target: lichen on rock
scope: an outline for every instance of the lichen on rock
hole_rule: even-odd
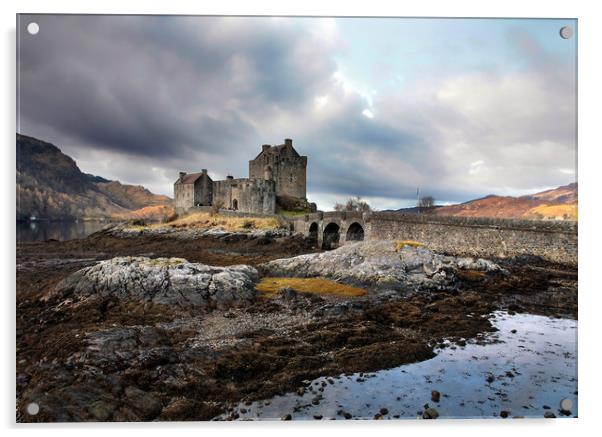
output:
[[[446,256],[421,246],[405,245],[401,247],[393,241],[365,241],[367,242],[349,243],[333,251],[304,255],[271,261],[260,266],[261,272],[271,276],[324,277],[351,284],[359,285],[370,288],[411,289],[446,289],[453,288],[458,279],[457,272],[461,270],[472,270],[490,273],[497,272],[504,273],[503,269],[489,260]]]
[[[255,299],[255,284],[258,278],[257,270],[247,265],[238,265],[226,267],[216,267],[198,263],[192,263],[180,258],[116,257],[79,270],[62,280],[55,288],[55,294],[66,296],[73,294],[77,299],[91,296],[108,297],[116,297],[123,300],[134,300],[187,308],[214,306],[222,306]]]

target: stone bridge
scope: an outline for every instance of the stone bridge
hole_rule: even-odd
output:
[[[324,249],[333,249],[344,244],[348,241],[360,241],[366,239],[370,239],[369,230],[366,224],[370,219],[370,213],[354,212],[320,212],[306,215],[301,219],[293,220],[294,230],[303,234],[311,239],[315,240],[318,246]]]
[[[289,219],[294,230],[314,240],[319,247],[326,250],[335,248],[349,241],[368,240],[413,240],[424,244],[434,250],[452,254],[499,258],[526,255],[535,255],[549,260],[573,265],[577,264],[578,225],[576,221],[555,221],[442,216],[425,214],[407,214],[380,212],[319,212]]]

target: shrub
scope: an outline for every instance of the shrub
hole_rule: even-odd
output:
[[[435,199],[431,196],[425,196],[420,198],[417,206],[420,213],[430,214],[434,212],[435,208]]]
[[[351,211],[368,212],[372,211],[370,205],[359,196],[355,196],[357,197],[352,197],[347,200],[345,204],[336,203],[334,206],[334,211]]]

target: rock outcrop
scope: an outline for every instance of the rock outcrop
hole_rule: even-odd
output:
[[[66,297],[72,294],[77,298],[84,298],[90,296],[108,297],[169,305],[187,309],[196,307],[223,306],[254,299],[255,295],[255,284],[258,278],[257,271],[252,267],[243,265],[224,267],[216,267],[198,263],[190,263],[180,258],[117,257],[80,270],[67,277],[56,286],[55,293]]]
[[[481,272],[505,272],[496,264],[488,260],[455,257],[438,254],[424,247],[405,246],[398,250],[393,241],[370,241],[349,244],[332,251],[314,254],[301,255],[296,257],[276,260],[260,265],[261,270],[268,276],[327,277],[338,281],[375,288],[404,289],[451,289],[457,281],[457,271],[462,270],[469,270]]]
[[[292,235],[291,231],[287,229],[251,229],[243,231],[228,231],[220,227],[208,228],[178,228],[167,225],[156,227],[144,227],[130,226],[127,222],[115,225],[111,225],[102,231],[104,234],[120,238],[137,238],[142,236],[159,237],[166,237],[184,241],[193,241],[205,237],[209,237],[227,242],[261,239],[268,241],[279,238],[288,237]]]

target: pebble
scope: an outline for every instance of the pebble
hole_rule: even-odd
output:
[[[556,416],[553,412],[549,411],[546,411],[544,414],[544,418],[556,418]]]
[[[292,418],[291,414],[285,414],[287,415],[283,416],[281,420],[285,421],[289,421],[293,419]]]
[[[434,402],[439,402],[440,400],[440,392],[433,390],[431,393],[431,400]]]
[[[437,419],[439,416],[439,414],[437,410],[431,407],[427,408],[426,408],[422,416],[424,420],[425,419]]]
[[[564,398],[560,402],[560,410],[561,414],[566,415],[566,416],[571,415],[572,401],[569,399]]]
[[[508,417],[510,413],[508,411],[502,410],[500,413],[500,417],[505,418],[507,418]]]

